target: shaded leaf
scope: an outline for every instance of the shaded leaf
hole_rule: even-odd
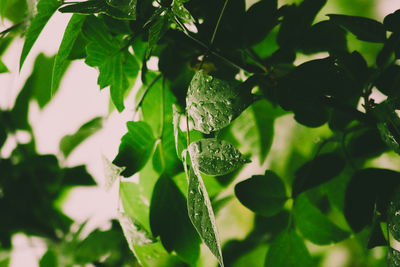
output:
[[[194,24],[194,20],[195,21],[193,17],[190,13],[185,7],[184,4],[187,0],[174,0],[172,4],[172,9],[171,9],[175,16],[176,16],[184,22],[184,23],[189,24]]]
[[[9,70],[5,64],[1,61],[1,58],[0,60],[0,73],[5,73],[9,72]]]
[[[120,167],[126,167],[126,169],[120,173],[127,178],[137,172],[144,167],[146,163],[152,154],[155,141],[152,130],[148,124],[144,122],[127,122],[128,132],[122,137],[120,146],[118,154],[112,163]]]
[[[78,146],[87,138],[98,131],[102,128],[102,117],[97,117],[93,119],[84,124],[74,133],[70,135],[67,135],[62,138],[60,142],[60,149],[64,156],[64,157],[68,157],[73,150]]]
[[[82,26],[86,17],[84,16],[74,14],[71,18],[65,30],[64,35],[57,54],[54,61],[52,76],[51,88],[51,92],[53,92],[54,88],[58,88],[63,74],[65,70],[67,64],[66,62],[72,50],[76,40],[81,32]]]
[[[240,202],[245,206],[256,213],[268,217],[276,214],[282,210],[284,204],[288,198],[286,194],[285,186],[281,179],[272,171],[266,171],[264,175],[256,175],[235,185],[235,193]]]
[[[367,247],[369,249],[376,248],[374,247],[381,246],[386,246],[387,244],[387,242],[381,228],[379,219],[378,221],[376,218],[373,223],[372,229],[368,240]]]
[[[387,221],[389,230],[394,239],[398,241],[400,240],[400,192],[399,188],[397,188],[394,193],[394,195],[391,199],[388,206],[387,217]]]
[[[200,236],[203,241],[218,260],[221,266],[224,267],[220,243],[219,239],[214,214],[209,197],[203,181],[200,174],[191,167],[188,171],[184,160],[186,175],[189,183],[188,188],[188,195],[187,202],[189,217]]]
[[[191,143],[188,148],[190,155],[194,168],[198,168],[203,174],[214,176],[223,175],[233,171],[241,166],[242,164],[251,162],[248,159],[244,158],[242,154],[231,144],[225,141],[212,138],[202,139]]]
[[[306,195],[302,194],[295,201],[294,212],[294,216],[296,225],[301,232],[305,238],[318,245],[325,245],[339,242],[349,237],[349,233],[341,229],[329,220],[326,216],[322,214],[320,210],[314,206],[308,199]]]
[[[23,65],[26,58],[38,37],[41,32],[48,21],[62,3],[57,0],[39,0],[39,1],[36,7],[37,9],[37,13],[31,21],[31,23],[26,33],[25,40],[20,59],[20,70]]]
[[[399,9],[394,12],[390,14],[385,17],[383,23],[385,27],[388,31],[396,32],[399,33],[400,31],[400,9]]]
[[[168,14],[163,14],[167,11],[164,11],[164,13],[160,13],[157,17],[156,15],[154,19],[155,20],[151,25],[149,29],[148,45],[148,49],[145,56],[149,57],[151,53],[152,50],[158,42],[161,39],[168,29],[168,22],[169,24]]]
[[[274,267],[278,266],[293,267],[306,267],[313,266],[311,257],[306,247],[302,238],[300,238],[294,230],[290,230],[282,233],[271,245],[267,253],[265,261],[265,267]]]
[[[57,256],[54,250],[48,249],[41,258],[39,264],[40,267],[57,267],[58,265],[58,261]],[[1,263],[0,265],[1,267]]]
[[[63,171],[63,177],[62,184],[65,186],[72,186],[87,185],[85,186],[95,185],[95,182],[92,177],[87,171],[85,165],[79,165],[79,166],[68,168],[62,169]]]
[[[383,24],[375,20],[368,18],[357,16],[340,15],[332,14],[328,14],[331,21],[345,28],[356,36],[360,40],[370,42],[385,42],[386,38],[386,32]]]
[[[188,216],[187,210],[186,199],[172,180],[167,176],[162,175],[158,180],[154,188],[150,205],[150,224],[152,232],[155,236],[160,236],[162,243],[169,253],[170,251],[175,250],[177,254],[190,264],[195,264],[200,254],[200,239]]]
[[[301,193],[307,190],[322,184],[336,177],[342,171],[345,166],[345,162],[342,157],[335,153],[327,153],[318,156],[303,165],[296,171],[295,175],[295,179],[292,185],[292,194],[294,198]]]
[[[239,88],[228,82],[205,74],[203,70],[199,70],[194,76],[190,84],[186,98],[187,110],[188,114],[193,120],[195,129],[207,134],[213,131],[219,130],[225,127],[243,111],[252,101],[250,92],[242,92]]]

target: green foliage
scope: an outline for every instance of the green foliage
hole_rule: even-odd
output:
[[[0,158],[0,208],[4,214],[0,227],[0,247],[10,251],[12,235],[19,232],[42,237],[48,248],[40,260],[40,266],[67,266],[91,264],[97,266],[209,266],[217,263],[221,266],[323,266],[332,255],[331,248],[337,243],[348,252],[347,266],[382,266],[385,259],[388,266],[400,266],[399,252],[394,249],[393,239],[400,242],[400,179],[396,161],[400,150],[400,64],[400,9],[387,15],[381,24],[366,6],[360,11],[341,14],[343,1],[311,0],[290,1],[166,0],[157,1],[129,0],[89,0],[81,2],[62,2],[54,0],[38,0],[35,15],[25,0],[0,0],[0,17],[15,24],[0,33],[0,55],[3,59],[9,45],[22,34],[25,38],[20,60],[20,69],[44,27],[55,12],[73,13],[55,57],[38,54],[31,73],[10,109],[0,111],[0,149],[9,141],[18,143],[11,154]],[[76,232],[71,226],[73,222],[56,207],[70,187],[94,185],[84,166],[64,167],[55,155],[38,155],[35,144],[35,134],[28,119],[30,102],[35,100],[42,110],[55,94],[70,63],[82,58],[87,65],[98,70],[97,83],[101,89],[109,87],[111,100],[117,113],[134,111],[114,160],[105,159],[108,189],[118,179],[120,206],[117,219],[108,230],[95,229],[83,237],[84,222]],[[61,160],[67,158],[82,142],[101,129],[106,117],[92,119],[60,141]],[[18,138],[21,129],[32,139],[23,145]],[[0,73],[5,76],[11,71],[0,59]],[[386,259],[369,250],[376,248],[386,252]],[[134,105],[124,100],[129,93],[134,93]],[[1,258],[0,265],[9,266],[7,253]],[[376,90],[388,98],[377,101]],[[158,58],[158,70],[148,64]],[[131,92],[137,82],[143,85],[135,92]],[[201,249],[202,242],[211,253]]]

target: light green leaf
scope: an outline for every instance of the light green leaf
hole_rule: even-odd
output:
[[[51,89],[53,93],[54,88],[58,88],[63,74],[65,69],[66,62],[74,45],[76,39],[81,31],[82,26],[86,17],[81,15],[74,14],[71,18],[64,33],[64,35],[54,62]]]
[[[173,107],[173,122],[174,130],[175,146],[176,152],[179,159],[181,159],[181,156],[183,151],[186,147],[185,146],[186,139],[183,133],[180,129],[180,120],[182,115],[179,111],[179,106],[178,106],[174,104]]]
[[[192,166],[188,171],[184,158],[185,171],[189,183],[188,188],[188,196],[187,201],[189,217],[192,223],[196,229],[203,241],[218,260],[221,266],[224,267],[220,242],[216,225],[215,218],[210,199],[209,200],[208,194],[203,181],[199,172],[194,170]]]
[[[219,130],[227,126],[234,119],[251,103],[252,99],[250,92],[243,92],[235,85],[226,81],[218,79],[208,75],[203,70],[199,70],[194,76],[190,84],[186,98],[187,111],[189,116],[193,119],[195,129],[207,134],[213,131]]]
[[[64,136],[61,140],[60,143],[60,149],[64,156],[64,157],[68,157],[73,150],[87,138],[98,131],[102,128],[102,119],[101,117],[97,117],[84,124],[73,134]]]
[[[273,242],[268,251],[266,256],[265,263],[265,267],[275,267],[279,266],[292,267],[308,267],[313,266],[312,260],[308,250],[307,249],[302,238],[300,238],[294,230],[290,230],[284,232]]]
[[[50,18],[55,12],[62,2],[55,0],[39,0],[37,7],[37,13],[32,20],[30,25],[27,31],[23,48],[21,55],[20,62],[20,70],[23,65],[26,58],[38,37]]]
[[[152,236],[139,222],[134,220],[127,214],[123,212],[119,212],[117,216],[123,230],[126,238],[130,247],[134,245],[139,245],[141,246],[151,244],[156,242],[156,241]]]
[[[127,122],[128,132],[122,137],[120,146],[118,154],[112,163],[120,167],[126,167],[126,169],[120,173],[127,178],[137,172],[144,167],[151,155],[152,154],[155,141],[152,131],[149,125],[144,122],[140,121],[138,122]]]
[[[295,200],[294,212],[294,216],[296,223],[296,225],[303,235],[306,238],[312,242],[319,245],[325,245],[339,242],[349,237],[349,233],[341,229],[333,223],[314,206],[312,204],[308,199],[306,195],[302,194]]]
[[[184,2],[187,2],[184,0],[175,0],[174,2],[173,0],[172,11],[176,17],[177,16],[180,20],[181,19],[183,23],[192,24],[194,25],[194,19],[192,15],[190,13],[184,6]]]
[[[241,113],[239,117],[232,122],[231,127],[233,135],[243,149],[243,153],[253,153],[258,155],[260,164],[263,163],[271,147],[274,133],[274,121],[276,114],[270,103],[266,100],[260,100],[249,106],[245,111]]]
[[[283,182],[274,172],[270,171],[266,171],[265,175],[255,175],[250,178],[239,183],[235,187],[235,193],[240,202],[245,206],[251,210],[259,214],[263,215],[267,217],[272,216],[282,210],[284,204],[288,198],[286,194],[285,186]]]
[[[194,166],[194,168],[198,168],[201,172],[207,175],[216,176],[223,175],[229,173],[233,171],[245,163],[249,163],[251,161],[245,158],[232,144],[222,140],[218,140],[214,138],[209,138],[207,139],[202,139],[191,143],[188,148],[189,153]]]

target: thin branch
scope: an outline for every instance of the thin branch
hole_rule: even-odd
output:
[[[138,102],[135,108],[135,109],[134,113],[136,114],[143,101],[143,100],[146,95],[148,91],[162,76],[162,74],[160,74],[156,76],[151,83],[147,86],[145,90],[142,94],[139,101]]]
[[[225,0],[224,6],[223,7],[221,11],[216,25],[214,29],[214,31],[212,35],[210,43],[210,46],[211,48],[215,39],[216,35],[218,29],[223,15],[226,8],[227,4],[229,1],[230,0]]]

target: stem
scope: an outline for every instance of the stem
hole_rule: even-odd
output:
[[[189,146],[190,142],[190,138],[189,125],[188,114],[186,111],[186,129],[187,127],[186,131],[187,129],[186,133],[187,143],[187,147]]]
[[[175,20],[180,28],[182,29],[184,34],[189,38],[195,42],[200,46],[204,48],[209,49],[209,48],[205,43],[191,35],[187,28],[182,24],[176,16],[175,15]],[[228,64],[238,69],[250,74],[253,74],[253,72],[248,70],[244,67],[240,66],[229,59],[225,57],[217,52],[212,50],[211,50],[208,52],[226,62]]]
[[[0,33],[0,38],[4,37],[6,34],[18,28],[22,25],[22,22],[21,22],[19,23],[18,23],[6,29],[1,32]]]
[[[136,113],[141,105],[145,96],[150,88],[162,77],[162,74],[160,74],[153,79],[153,80],[145,90],[141,96],[139,101],[135,109],[134,113]]]
[[[225,0],[224,6],[223,7],[221,11],[216,25],[214,29],[213,35],[212,35],[210,43],[210,47],[211,47],[213,43],[216,36],[217,31],[219,27],[222,17],[228,2],[229,2],[229,0]]]
[[[164,86],[165,80],[164,78],[162,82],[161,97],[160,102],[161,110],[161,114],[160,129],[159,138],[162,139],[163,135],[164,119]]]

